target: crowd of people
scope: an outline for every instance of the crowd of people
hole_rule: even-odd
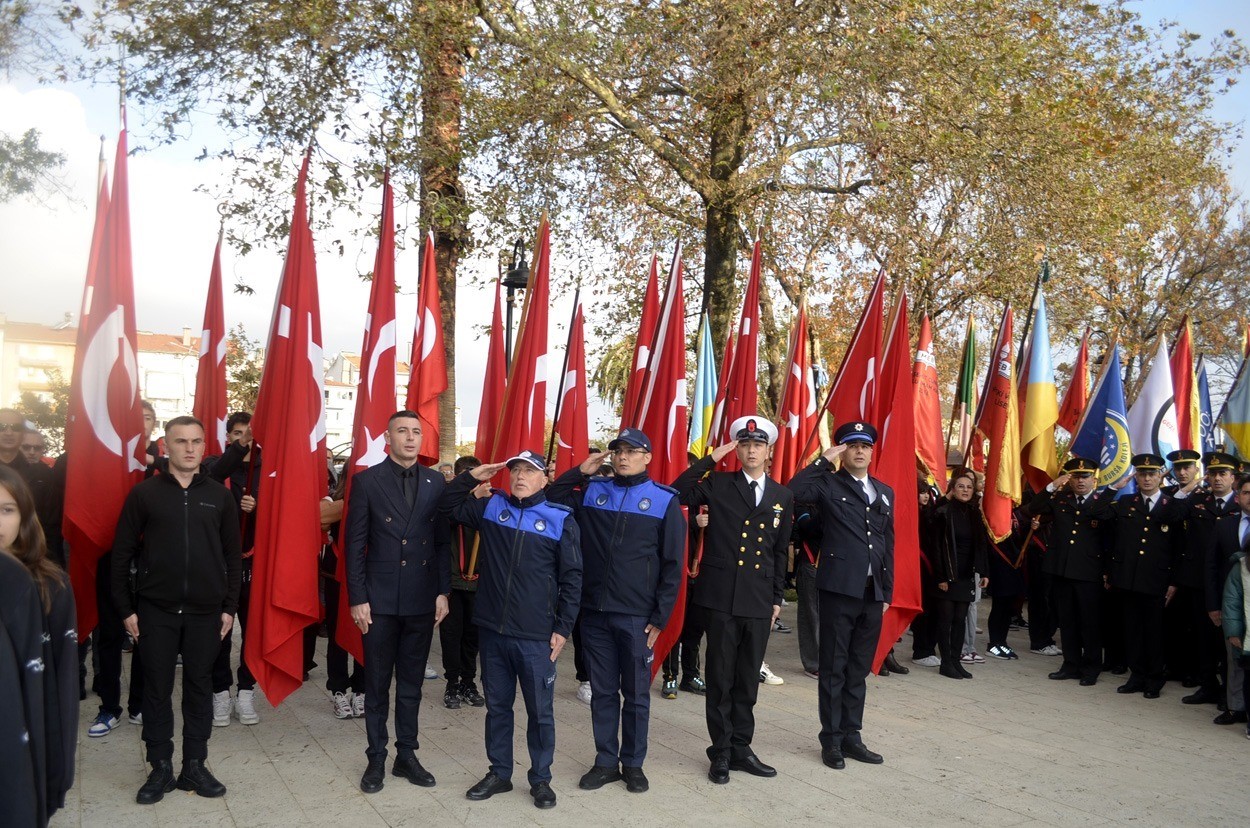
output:
[[[481,801],[512,790],[514,706],[518,686],[527,718],[528,792],[536,808],[553,808],[554,690],[559,656],[571,644],[580,700],[590,706],[595,758],[577,783],[585,791],[620,782],[634,794],[649,790],[645,766],[653,677],[662,672],[661,699],[687,692],[704,696],[709,780],[724,785],[735,771],[768,778],[778,773],[752,749],[759,686],[777,681],[764,659],[791,581],[797,590],[799,652],[804,672],[818,682],[819,750],[825,766],[884,762],[862,739],[867,681],[895,584],[894,512],[899,494],[869,473],[877,434],[866,421],[840,424],[829,449],[784,484],[767,476],[777,428],[760,416],[743,417],[730,426],[735,440],[697,459],[674,481],[651,480],[649,436],[631,427],[561,476],[534,450],[495,464],[464,457],[437,469],[421,466],[422,424],[412,411],[397,411],[387,424],[385,460],[354,475],[349,489],[327,468],[331,493],[320,509],[328,540],[320,554],[327,688],[335,718],[364,718],[367,742],[360,790],[376,793],[390,775],[424,787],[437,782],[418,757],[423,685],[442,676],[445,707],[483,707],[487,772],[465,795]],[[104,738],[126,718],[141,727],[150,771],[135,800],[149,805],[176,788],[212,798],[227,792],[209,769],[207,747],[214,727],[257,724],[256,685],[243,652],[231,652],[234,626],[247,627],[255,509],[267,473],[244,411],[228,418],[229,445],[219,457],[205,457],[204,426],[192,417],[176,417],[148,447],[148,477],[131,491],[119,516],[114,545],[96,569],[100,623],[80,644],[60,527],[65,457],[49,462],[42,437],[13,409],[0,409],[0,680],[23,704],[0,722],[0,825],[45,825],[72,784],[80,702],[86,699],[89,662],[101,704],[86,736]],[[1060,659],[1049,679],[1093,686],[1104,672],[1126,677],[1116,691],[1158,699],[1169,679],[1192,689],[1182,703],[1217,706],[1216,725],[1246,724],[1250,577],[1250,478],[1227,453],[1134,456],[1133,494],[1119,485],[1098,490],[1096,461],[1073,456],[1055,481],[1016,508],[1010,537],[989,536],[977,502],[983,477],[969,468],[953,468],[942,490],[919,478],[922,611],[911,624],[912,663],[951,679],[970,680],[976,663],[1019,658],[1007,642],[1008,629],[1027,629],[1032,653]],[[661,665],[653,664],[657,641],[671,618],[684,582],[687,598],[682,633]],[[338,643],[338,618],[349,618],[362,635],[363,664]],[[985,656],[976,650],[977,608],[986,590],[992,599]],[[181,666],[181,767],[175,774],[173,690]],[[127,705],[122,708],[122,653],[132,653]],[[305,635],[305,678],[313,667],[316,624]],[[427,663],[436,629],[441,642],[442,672]],[[908,672],[891,650],[880,674]],[[716,471],[732,454],[739,470]]]

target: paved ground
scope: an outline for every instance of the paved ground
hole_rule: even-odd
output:
[[[137,806],[133,796],[146,774],[139,728],[126,723],[102,740],[84,736],[96,704],[84,702],[76,786],[53,826],[289,826],[298,825],[411,826],[432,824],[681,826],[695,819],[708,826],[761,825],[782,817],[791,824],[926,825],[969,823],[1002,826],[1033,824],[1245,825],[1250,747],[1242,728],[1213,726],[1214,706],[1182,706],[1183,689],[1171,683],[1156,702],[1115,694],[1116,677],[1107,676],[1093,689],[1045,680],[1058,659],[1030,655],[1025,639],[1011,634],[1022,660],[974,666],[975,680],[956,682],[914,665],[910,676],[870,677],[865,741],[887,758],[879,768],[850,762],[844,771],[831,771],[819,762],[816,683],[801,673],[795,635],[774,635],[767,660],[786,685],[760,688],[755,746],[761,758],[779,768],[777,779],[760,779],[736,773],[725,787],[708,782],[702,699],[684,693],[674,702],[653,695],[648,794],[633,795],[619,783],[591,793],[578,790],[575,782],[594,757],[588,708],[576,701],[571,652],[561,658],[556,705],[558,736],[553,785],[560,802],[552,812],[532,808],[525,783],[524,728],[517,733],[517,791],[473,804],[463,794],[485,771],[482,709],[444,710],[441,681],[429,682],[421,713],[421,761],[439,779],[435,789],[421,789],[388,775],[384,791],[368,797],[358,792],[365,742],[363,720],[334,720],[321,669],[277,711],[260,703],[261,724],[214,729],[209,764],[230,792],[215,801],[176,791],[154,807]],[[794,606],[788,606],[782,619],[793,622]]]

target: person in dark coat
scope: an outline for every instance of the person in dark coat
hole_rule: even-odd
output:
[[[45,826],[49,817],[45,792],[47,739],[44,706],[45,702],[41,604],[37,588],[23,565],[10,554],[0,552],[0,688],[9,704],[9,710],[0,719],[0,826]]]
[[[765,777],[776,776],[776,770],[758,759],[751,747],[755,726],[753,711],[759,688],[759,665],[763,660],[772,623],[780,616],[793,514],[793,495],[766,474],[777,432],[774,424],[757,415],[739,418],[729,428],[735,440],[713,450],[712,454],[695,462],[673,484],[683,505],[693,508],[708,506],[708,523],[702,556],[689,604],[700,611],[708,639],[705,708],[711,746],[706,750],[710,760],[709,779],[716,784],[728,783],[730,769]],[[714,467],[733,451],[743,467],[737,472],[715,472]]]
[[[975,597],[977,573],[988,572],[987,550],[988,539],[979,510],[975,492],[975,479],[970,471],[951,478],[947,499],[936,508],[930,525],[936,575],[934,581],[936,606],[938,647],[941,657],[940,674],[949,678],[960,679],[973,677],[960,662],[963,645],[968,606]],[[988,584],[988,578],[980,578],[983,590]]]
[[[987,556],[988,564],[987,574],[991,584],[989,591],[992,600],[991,609],[986,622],[987,638],[987,656],[1005,660],[1019,659],[1018,655],[1008,644],[1007,637],[1012,621],[1027,592],[1026,564],[1027,556],[1037,550],[1033,541],[1036,519],[1028,512],[1027,501],[1031,495],[1026,492],[1026,501],[1012,511],[1012,528],[1009,535],[1001,541],[989,544]]]
[[[1223,622],[1223,590],[1237,566],[1238,557],[1250,551],[1250,475],[1240,477],[1236,483],[1235,496],[1240,509],[1237,518],[1221,521],[1217,526],[1213,545],[1207,556],[1208,564],[1208,602],[1217,601],[1215,615]],[[1237,664],[1242,652],[1226,641],[1226,709],[1213,719],[1213,723],[1222,726],[1247,723],[1247,706],[1245,697],[1244,672]]]

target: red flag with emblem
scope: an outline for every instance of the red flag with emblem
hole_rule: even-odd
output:
[[[714,447],[723,445],[733,439],[729,431],[733,422],[740,417],[758,413],[759,392],[758,355],[760,310],[759,297],[761,274],[761,243],[758,239],[754,243],[749,276],[737,329],[731,363],[726,382],[718,387],[718,395],[724,398],[718,422],[714,413],[713,429],[709,444]],[[722,471],[733,471],[742,468],[737,455],[731,452],[722,459],[716,468]]]
[[[973,438],[974,448],[985,446],[984,486],[982,494],[981,507],[984,522],[994,542],[1000,542],[1010,534],[1013,508],[1020,503],[1022,495],[1022,475],[1019,446],[1020,432],[1015,379],[1013,335],[1013,313],[1009,304],[1004,311],[994,346],[990,352],[990,363]]]
[[[502,408],[507,378],[506,355],[502,322],[501,283],[497,278],[491,329],[489,336],[482,395],[475,438],[475,455],[486,463],[491,456],[497,417]]]
[[[410,362],[411,368],[405,407],[417,413],[423,432],[418,462],[428,466],[438,465],[439,457],[439,397],[447,388],[446,354],[443,335],[441,304],[436,265],[434,236],[432,230],[427,236],[423,251],[419,280],[417,313]]]
[[[137,343],[128,192],[127,133],[123,125],[117,144],[113,188],[98,245],[93,238],[94,263],[89,261],[86,291],[89,310],[77,333],[75,374],[71,382],[66,441],[67,459],[63,533],[71,548],[70,573],[75,598],[79,635],[84,638],[97,625],[96,572],[100,557],[110,550],[122,505],[131,488],[143,479],[146,461],[137,367]]]
[[[1071,379],[1060,406],[1057,425],[1073,435],[1087,405],[1090,391],[1089,378],[1089,343],[1090,331],[1087,327],[1082,337],[1072,373]]]
[[[807,463],[808,455],[804,452],[806,437],[816,425],[818,404],[812,368],[808,353],[809,338],[806,301],[802,301],[792,333],[787,361],[788,368],[781,396],[780,417],[778,423],[778,437],[774,448],[771,475],[777,481],[787,481]]]
[[[226,365],[226,329],[224,315],[221,258],[222,237],[220,231],[212,265],[199,352],[193,410],[194,416],[205,425],[206,436],[205,455],[210,456],[220,455],[224,450],[226,442],[227,400]]]
[[[627,383],[622,410],[621,429],[637,424],[642,392],[647,380],[647,371],[660,310],[658,291],[658,267],[657,258],[654,254],[650,264],[649,275],[644,294],[641,318],[636,339],[631,371]]]
[[[320,618],[316,551],[322,544],[319,504],[327,489],[321,324],[314,247],[308,220],[306,185],[310,154],[305,155],[299,174],[285,264],[278,289],[252,427],[255,442],[264,457],[265,475],[257,499],[250,622],[245,630],[247,663],[268,699],[275,707],[302,684],[303,671],[303,631]]]
[[[588,404],[584,339],[584,324],[582,307],[579,303],[576,309],[573,324],[570,331],[566,369],[556,428],[558,436],[558,447],[555,470],[558,475],[576,466],[589,455],[588,416]]]
[[[945,442],[942,433],[938,375],[936,369],[931,322],[926,313],[921,324],[911,376],[914,405],[914,425],[916,436],[916,454],[928,473],[930,478],[940,490],[945,490],[946,480],[945,474],[946,458]]]

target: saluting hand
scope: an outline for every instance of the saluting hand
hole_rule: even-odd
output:
[[[506,463],[493,463],[480,465],[471,470],[470,474],[475,480],[482,481],[488,481],[492,478],[501,470],[505,468]]]
[[[604,463],[611,454],[610,450],[591,454],[587,459],[580,464],[579,471],[585,475],[594,475]]]
[[[831,463],[837,460],[841,455],[845,453],[847,446],[846,444],[838,444],[832,446],[824,452],[822,456]]]
[[[714,449],[711,454],[714,463],[718,463],[725,457],[734,451],[738,444],[739,440],[733,440]]]
[[[1053,480],[1054,491],[1061,491],[1068,483],[1071,477],[1071,473],[1063,473]]]

